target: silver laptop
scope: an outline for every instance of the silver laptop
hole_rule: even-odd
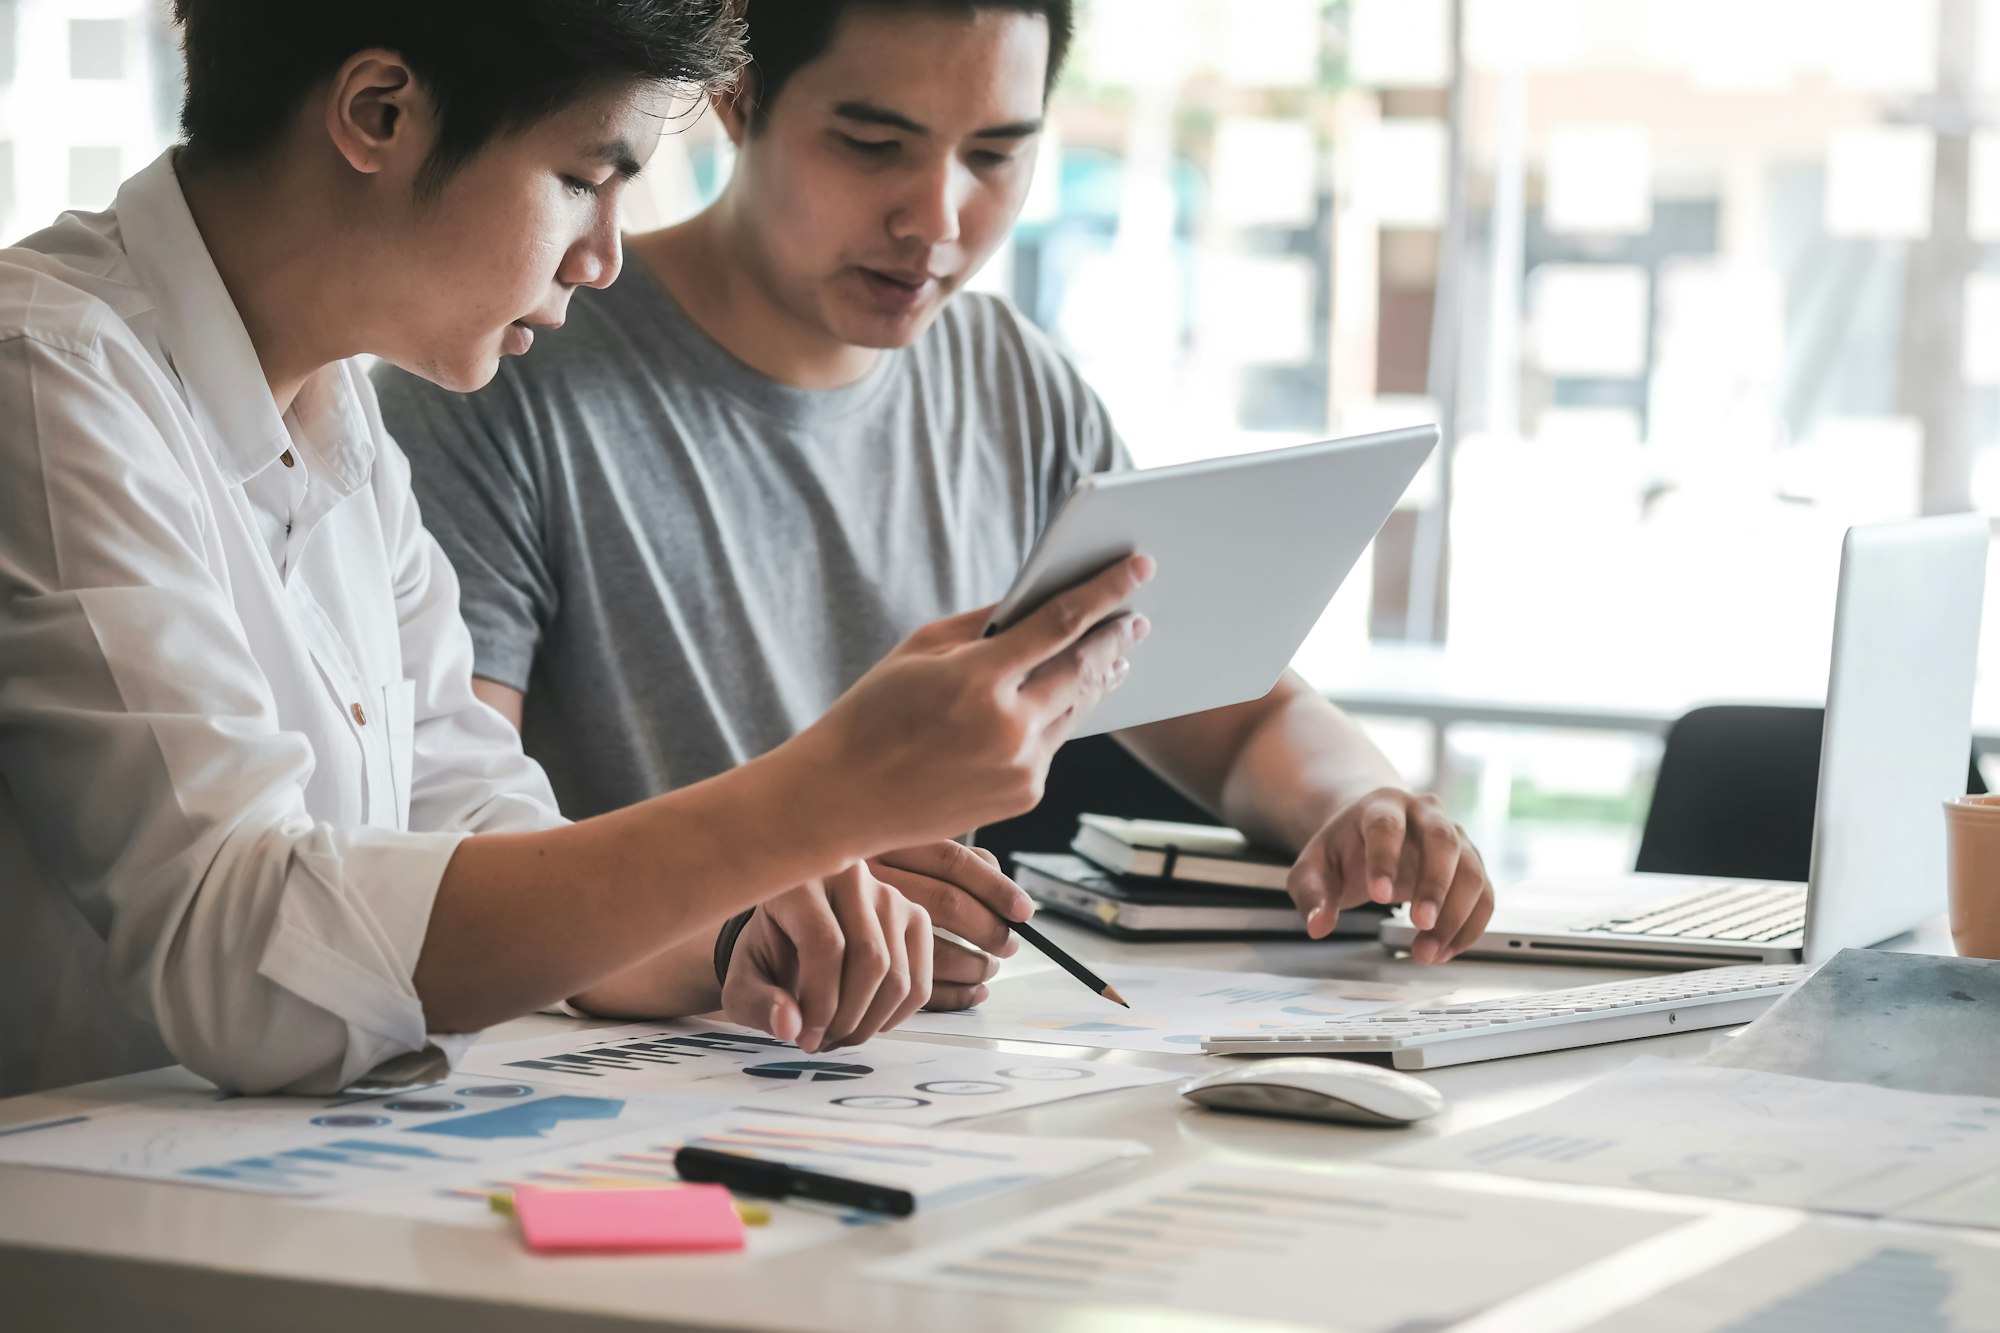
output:
[[[1691,876],[1638,874],[1524,884],[1500,890],[1498,908],[1484,938],[1466,956],[1621,962],[1670,967],[1755,962],[1820,962],[1844,948],[1871,946],[1908,931],[1945,911],[1946,879],[1941,802],[1964,791],[1989,533],[1988,519],[1975,514],[1852,528],[1843,549],[1808,883],[1715,881]],[[1400,916],[1384,925],[1384,944],[1407,949],[1417,932]]]

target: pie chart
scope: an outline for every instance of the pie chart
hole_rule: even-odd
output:
[[[804,1081],[838,1081],[864,1077],[875,1072],[871,1067],[854,1064],[820,1061],[801,1060],[772,1063],[745,1067],[742,1072],[750,1076],[770,1079]]]

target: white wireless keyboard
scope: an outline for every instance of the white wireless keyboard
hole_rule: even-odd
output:
[[[1403,1010],[1315,1024],[1205,1037],[1202,1048],[1210,1053],[1273,1055],[1389,1055],[1397,1069],[1424,1069],[1749,1022],[1811,974],[1810,964],[1723,967],[1461,1004]]]

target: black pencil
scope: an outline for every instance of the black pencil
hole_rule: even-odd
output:
[[[1023,922],[1007,921],[1008,928],[1025,940],[1066,971],[1101,996],[1129,1009],[1130,1005],[1112,986],[1096,975],[1032,926]]]

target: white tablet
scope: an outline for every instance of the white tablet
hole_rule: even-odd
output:
[[[1439,439],[1437,428],[1426,426],[1154,469],[1094,474],[1081,480],[1046,527],[1006,597],[997,606],[988,632],[1009,627],[1050,597],[1127,554],[1146,553],[1158,561],[1158,573],[1126,605],[1152,621],[1150,636],[1132,653],[1130,677],[1078,721],[1077,737],[1098,734],[1263,697],[1275,685],[1351,569],[1385,522]]]

